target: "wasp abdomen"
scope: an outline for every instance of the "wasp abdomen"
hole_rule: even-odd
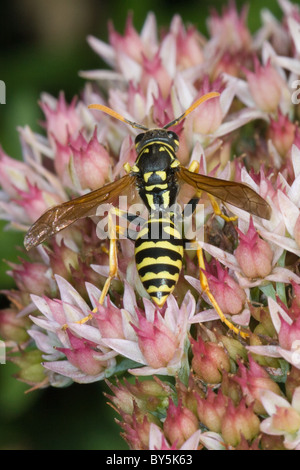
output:
[[[173,290],[178,280],[182,265],[184,244],[181,235],[177,229],[172,219],[168,215],[163,215],[158,217],[152,217],[143,225],[135,242],[135,254],[137,269],[143,285],[154,302],[161,308]]]

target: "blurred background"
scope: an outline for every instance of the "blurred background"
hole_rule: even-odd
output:
[[[67,101],[79,94],[84,82],[78,75],[78,71],[106,67],[88,45],[85,37],[90,34],[107,41],[107,23],[111,18],[117,31],[123,34],[128,10],[133,12],[134,27],[140,32],[148,11],[154,11],[159,27],[168,26],[174,14],[180,13],[185,23],[193,23],[203,34],[207,36],[206,19],[212,6],[220,12],[227,1],[217,0],[206,2],[191,0],[113,0],[109,2],[102,0],[2,0],[0,4],[0,79],[6,83],[6,104],[0,104],[0,143],[6,153],[12,157],[21,159],[21,152],[17,130],[18,126],[29,125],[34,131],[43,132],[39,122],[44,121],[38,103],[41,92],[46,91],[56,97],[64,89]],[[106,403],[102,390],[108,391],[104,384],[80,385],[75,384],[67,389],[49,389],[26,394],[27,386],[14,379],[15,368],[12,364],[0,365],[0,449],[128,449],[119,435],[120,429],[113,420],[118,416]],[[18,233],[4,232],[5,223],[0,222],[0,289],[13,288],[13,280],[6,274],[7,266],[4,260],[17,261],[16,246],[23,244],[23,236]],[[260,27],[260,9],[267,8],[280,19],[282,15],[276,0],[250,0],[249,7],[248,26],[253,33]],[[6,299],[0,295],[1,308],[6,307]],[[245,1],[235,0],[239,10]]]

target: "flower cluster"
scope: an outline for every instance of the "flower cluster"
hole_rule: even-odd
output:
[[[108,397],[119,414],[123,437],[132,449],[300,449],[300,131],[298,123],[300,112],[298,93],[300,69],[300,9],[287,0],[278,0],[283,13],[281,22],[263,9],[261,27],[253,36],[248,29],[246,9],[239,13],[232,2],[221,14],[213,12],[208,20],[209,37],[205,38],[194,26],[185,27],[179,15],[172,19],[169,29],[159,35],[154,14],[149,14],[140,33],[136,31],[129,15],[124,35],[118,34],[110,24],[108,44],[94,37],[87,38],[90,45],[111,69],[82,72],[87,81],[80,99],[67,103],[62,92],[57,99],[47,94],[42,95],[40,104],[45,116],[45,134],[36,134],[28,127],[19,129],[24,162],[16,161],[0,149],[0,217],[8,222],[8,227],[25,233],[33,222],[51,206],[83,195],[123,176],[125,163],[134,164],[136,157],[134,139],[138,131],[87,106],[93,103],[106,105],[127,119],[150,128],[163,126],[182,114],[193,102],[207,92],[216,91],[220,96],[198,107],[174,128],[180,139],[178,158],[184,167],[197,160],[200,173],[247,184],[269,203],[271,210],[271,220],[263,219],[228,204],[224,213],[238,216],[236,221],[216,215],[204,194],[205,238],[200,244],[206,256],[200,273],[205,274],[211,292],[224,315],[249,335],[245,338],[228,331],[200,282],[196,252],[188,250],[177,286],[160,310],[149,300],[139,279],[134,260],[134,246],[131,240],[123,238],[118,241],[118,277],[113,279],[103,305],[99,301],[104,284],[109,274],[109,242],[98,237],[94,218],[82,218],[25,255],[24,249],[18,264],[10,263],[8,273],[15,280],[16,290],[4,292],[10,301],[10,307],[0,311],[0,334],[7,344],[7,357],[19,366],[18,378],[33,387],[63,387],[74,382],[85,384],[105,379],[112,392]],[[192,196],[191,188],[185,188],[177,198],[182,205]],[[114,380],[123,373],[135,376],[135,382]]]

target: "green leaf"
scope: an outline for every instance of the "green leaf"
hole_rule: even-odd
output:
[[[190,373],[190,367],[188,355],[190,346],[190,343],[188,339],[186,339],[184,347],[184,354],[182,360],[180,369],[178,373],[178,377],[181,382],[185,385],[187,386]]]
[[[268,367],[268,372],[274,381],[278,383],[286,383],[287,377],[288,374],[290,369],[290,365],[287,361],[283,359],[279,359],[278,361],[280,365],[280,368],[276,368],[276,372],[274,369],[274,374],[272,373],[272,369]]]
[[[266,297],[271,297],[275,302],[276,300],[276,292],[272,284],[271,283],[264,286],[260,286],[259,289],[263,292]]]
[[[129,359],[125,358],[113,367],[107,369],[105,375],[107,379],[113,375],[120,375],[123,373],[128,371],[128,369],[138,368],[143,366],[141,364]]]

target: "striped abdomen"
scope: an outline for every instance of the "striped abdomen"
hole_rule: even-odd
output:
[[[155,303],[161,308],[168,297],[173,290],[178,280],[182,266],[183,252],[183,241],[181,236],[175,226],[173,221],[166,215],[154,217],[153,215],[142,227],[136,240],[135,247],[135,254],[137,269],[143,285]]]

